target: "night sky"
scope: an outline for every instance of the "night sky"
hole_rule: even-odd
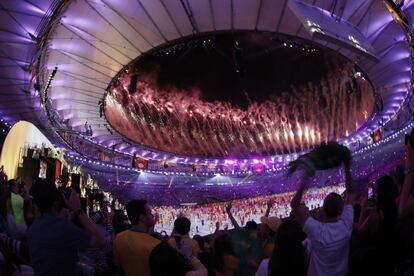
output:
[[[204,100],[212,102],[216,100],[226,101],[245,109],[250,101],[262,102],[267,99],[273,94],[291,90],[290,85],[299,86],[310,81],[317,83],[329,71],[333,70],[334,64],[340,64],[344,62],[343,58],[326,50],[310,51],[315,48],[304,42],[296,42],[267,33],[244,32],[246,33],[224,33],[208,37],[204,39],[199,38],[179,45],[174,52],[171,48],[166,48],[161,52],[148,55],[137,62],[138,74],[152,73],[156,72],[156,83],[160,89],[175,87],[181,90],[189,90],[194,87],[200,88]],[[235,41],[239,41],[239,50],[236,50]],[[235,72],[237,68],[241,69],[242,73]]]

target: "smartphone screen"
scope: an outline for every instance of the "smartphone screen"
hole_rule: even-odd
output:
[[[373,187],[368,187],[368,198],[372,198],[373,196]]]
[[[107,206],[107,212],[110,213],[111,213],[111,207],[109,206]]]

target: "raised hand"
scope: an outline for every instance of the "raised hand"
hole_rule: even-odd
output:
[[[225,211],[230,212],[232,207],[232,202],[231,201],[227,204],[226,209],[227,210]]]
[[[267,203],[267,207],[270,208],[272,207],[274,203],[274,199],[272,198],[270,198]]]

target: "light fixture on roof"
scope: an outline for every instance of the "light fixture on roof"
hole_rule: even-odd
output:
[[[37,43],[41,40],[33,34],[34,33],[28,32],[28,34],[31,40]]]
[[[48,100],[48,91],[50,87],[51,83],[55,76],[57,72],[58,68],[59,67],[55,67],[51,74],[50,74],[46,85],[44,89],[44,94],[43,92],[44,96],[43,103],[46,103]]]
[[[99,110],[99,115],[101,119],[103,117],[104,109],[104,102],[105,101],[101,100],[98,102]]]
[[[368,52],[367,51],[364,47],[362,47],[360,43],[356,38],[351,35],[349,35],[348,38],[348,40],[352,42],[353,43],[355,47],[364,52]]]
[[[322,40],[336,45],[348,50],[352,51],[357,54],[365,57],[375,62],[379,60],[371,43],[361,32],[355,25],[343,19],[338,21],[336,16],[333,17],[330,12],[322,8],[299,1],[292,0],[288,2],[289,7],[292,11],[302,23],[305,28],[309,32],[313,39]]]
[[[322,29],[320,25],[309,20],[307,20],[307,24],[311,33],[318,32],[323,34],[325,33]]]
[[[233,60],[236,71],[242,80],[244,77],[245,70],[244,65],[243,54],[243,50],[239,42],[236,40],[234,45],[233,56]]]

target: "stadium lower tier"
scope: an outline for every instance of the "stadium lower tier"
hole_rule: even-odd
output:
[[[226,212],[226,207],[229,202],[221,202],[202,205],[184,206],[180,207],[164,206],[158,206],[154,207],[154,213],[158,216],[154,231],[161,232],[165,231],[169,236],[173,229],[175,219],[181,216],[185,216],[191,220],[191,225],[190,236],[199,235],[203,236],[211,234],[216,230],[216,224],[218,221],[220,230],[234,228]],[[288,217],[291,211],[289,204],[291,199],[294,195],[294,192],[275,195],[236,200],[232,201],[232,214],[240,226],[244,226],[246,222],[253,220],[257,223],[260,223],[260,219],[265,215],[268,204],[271,203],[271,207],[269,216],[275,216],[281,218]],[[303,201],[307,207],[311,210],[317,209],[323,205],[323,200],[329,193],[334,192],[340,194],[346,189],[342,183],[341,185],[329,186],[318,188],[309,189],[303,197]]]

